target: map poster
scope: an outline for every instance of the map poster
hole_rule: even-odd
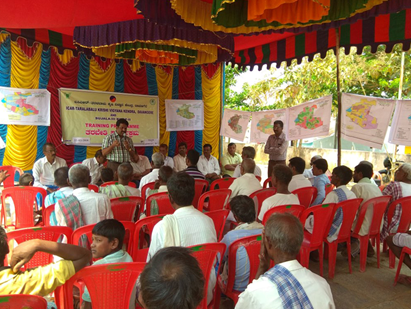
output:
[[[274,121],[279,120],[283,122],[284,126],[283,131],[287,133],[288,117],[288,109],[278,109],[280,110],[263,111],[257,112],[253,112],[251,116],[250,142],[259,143],[265,143],[270,135],[274,134],[273,125]]]
[[[295,140],[315,137],[328,136],[329,134],[331,116],[332,98],[332,94],[318,99],[312,100],[302,104],[289,108],[288,109],[288,123],[287,140]]]
[[[246,132],[248,123],[252,112],[247,112],[228,109],[224,109],[224,115],[222,121],[220,133],[221,136],[229,137],[239,141],[243,141],[245,137]]]
[[[395,109],[394,117],[393,118],[390,132],[389,141],[391,143],[400,145],[411,146],[411,100],[398,100]]]
[[[45,89],[20,89],[16,88],[0,87],[0,123],[3,124],[26,125],[45,126],[50,126],[50,93]]]
[[[376,148],[382,148],[388,127],[395,105],[396,100],[384,99],[359,95],[349,94],[343,93],[341,98],[342,104],[341,129],[342,137],[350,141]]]
[[[166,131],[180,131],[203,130],[204,128],[204,104],[202,100],[165,100],[166,114]]]

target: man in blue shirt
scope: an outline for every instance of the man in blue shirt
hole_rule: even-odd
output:
[[[312,166],[313,174],[315,177],[313,186],[317,188],[317,196],[311,206],[317,205],[322,203],[322,202],[325,198],[325,186],[326,184],[330,184],[330,182],[329,178],[325,174],[328,169],[328,164],[326,160],[324,159],[319,159],[315,161],[314,161]]]

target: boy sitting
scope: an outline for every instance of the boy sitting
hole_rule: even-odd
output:
[[[122,249],[125,235],[125,229],[122,223],[114,219],[106,219],[96,224],[92,231],[92,237],[91,252],[94,259],[101,258],[92,265],[97,265],[113,263],[133,262],[132,258],[127,252]],[[81,308],[86,309],[92,308],[90,296],[86,287],[82,296],[83,302]],[[134,289],[130,301],[130,309],[135,307],[134,303],[135,301],[135,291]]]
[[[325,197],[325,185],[330,183],[330,181],[326,173],[328,169],[328,164],[326,160],[324,159],[318,159],[312,163],[312,172],[315,177],[313,186],[317,188],[317,196],[316,198],[311,205],[311,206],[318,205],[322,203]]]

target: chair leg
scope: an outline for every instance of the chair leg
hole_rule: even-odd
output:
[[[377,268],[380,268],[380,238],[379,234],[375,237],[376,243],[377,259]]]
[[[337,249],[338,244],[335,243],[337,242],[334,242],[327,244],[328,248],[328,250],[326,251],[328,255],[329,273],[328,275],[330,279],[334,278],[335,272],[336,261]]]
[[[215,288],[214,299],[213,304],[214,302],[214,309],[219,309],[221,298],[221,290],[219,285],[217,281]]]
[[[388,250],[389,252],[389,268],[394,269],[395,267],[395,265],[396,261],[395,263],[396,258],[394,254],[393,255],[392,250]]]
[[[394,281],[394,286],[396,285],[398,280],[402,265],[405,254],[404,250],[403,252],[402,250],[400,257],[397,269],[396,274]]]
[[[367,236],[363,236],[359,238],[360,240],[360,272],[365,272],[367,258],[367,254],[369,237]]]
[[[318,247],[319,253],[320,270],[320,274],[323,278],[323,245],[321,244],[319,248]]]
[[[301,247],[300,252],[300,264],[304,267],[308,268],[309,264],[309,256],[310,252],[308,248],[305,248]]]
[[[351,241],[349,238],[346,242],[347,246],[348,262],[349,268],[349,272],[351,275],[352,271],[352,264],[351,247]]]

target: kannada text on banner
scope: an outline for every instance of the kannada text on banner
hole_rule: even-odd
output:
[[[104,137],[114,132],[117,119],[124,118],[129,122],[127,136],[133,139],[134,146],[155,146],[159,145],[159,117],[158,96],[152,96],[107,92],[91,91],[74,89],[60,88],[59,91],[62,133],[64,143],[71,144],[100,146]]]

